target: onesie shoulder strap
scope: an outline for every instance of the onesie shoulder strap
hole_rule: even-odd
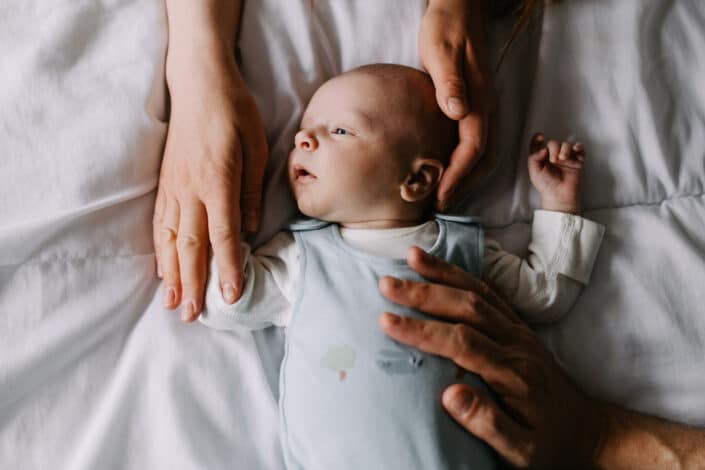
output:
[[[298,217],[291,220],[286,224],[285,229],[292,232],[302,232],[318,230],[326,227],[332,224],[330,222],[324,221],[318,219],[302,217]]]
[[[481,218],[475,216],[455,215],[441,214],[437,213],[433,215],[436,218],[444,221],[453,222],[465,225],[481,225]]]
[[[484,255],[484,234],[478,217],[454,215],[436,214],[436,220],[444,236],[445,244],[443,251],[443,256],[446,260],[460,267],[474,275],[480,278],[482,271],[482,262]]]

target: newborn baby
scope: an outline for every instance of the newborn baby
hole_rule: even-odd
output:
[[[600,225],[579,217],[579,188],[585,154],[581,146],[546,142],[540,134],[532,138],[529,169],[532,182],[541,195],[542,209],[535,213],[529,255],[525,260],[502,250],[496,241],[486,240],[475,218],[432,215],[435,189],[456,142],[457,128],[438,108],[431,79],[423,72],[404,66],[381,64],[361,67],[331,79],[318,89],[306,109],[288,163],[289,182],[300,211],[310,218],[293,224],[253,254],[246,244],[243,295],[235,305],[225,304],[218,288],[217,271],[213,264],[202,323],[221,329],[258,329],[273,325],[286,326],[285,355],[281,366],[279,406],[283,448],[288,468],[312,470],[349,469],[495,469],[499,462],[491,449],[455,424],[439,403],[442,391],[450,385],[462,381],[487,390],[478,377],[463,373],[450,361],[400,345],[382,333],[377,320],[385,310],[422,318],[424,314],[392,304],[378,292],[378,280],[386,275],[421,280],[405,261],[407,251],[413,244],[487,280],[530,322],[554,321],[569,310],[589,276],[604,231]]]

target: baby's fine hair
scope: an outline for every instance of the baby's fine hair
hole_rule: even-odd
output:
[[[387,63],[376,63],[361,66],[351,70],[345,74],[359,73],[369,75],[380,81],[387,91],[395,96],[402,105],[402,109],[417,122],[413,129],[413,134],[409,136],[415,146],[415,150],[429,157],[437,159],[445,165],[449,162],[450,156],[458,142],[458,134],[457,123],[446,116],[439,107],[436,98],[435,88],[430,75],[420,70],[403,65]]]

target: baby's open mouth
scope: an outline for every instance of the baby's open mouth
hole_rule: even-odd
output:
[[[293,168],[295,180],[300,181],[308,181],[316,178],[316,176],[311,173],[303,167],[299,165],[295,165]]]

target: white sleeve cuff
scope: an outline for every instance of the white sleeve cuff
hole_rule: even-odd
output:
[[[223,298],[220,290],[217,266],[214,258],[211,259],[209,280],[206,292],[204,309],[199,319],[203,324],[216,329],[241,330],[252,330],[265,328],[272,325],[283,326],[288,322],[290,315],[290,303],[287,294],[297,284],[297,279],[292,279],[298,272],[298,252],[293,237],[284,232],[277,235],[269,242],[261,247],[254,254],[246,243],[241,243],[243,267],[243,286],[241,298],[233,304],[227,304]]]
[[[553,254],[547,257],[546,271],[561,274],[571,278],[583,284],[588,284],[592,270],[605,230],[604,226],[579,216],[554,211],[538,210],[534,214],[532,229],[532,238],[530,250],[539,253]]]

